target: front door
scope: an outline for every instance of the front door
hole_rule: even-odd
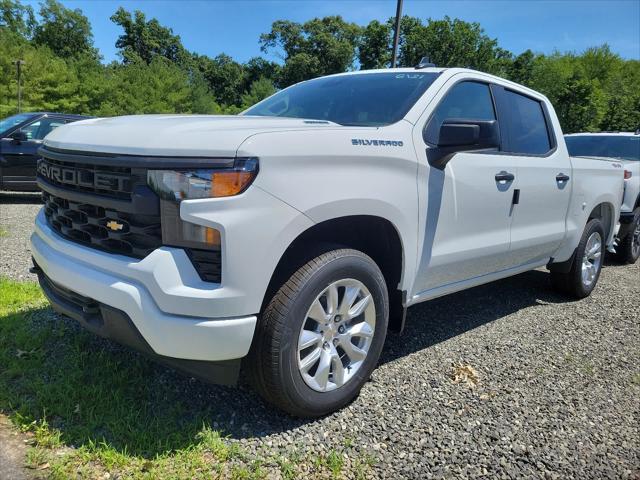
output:
[[[457,152],[442,170],[426,166],[428,179],[419,189],[424,192],[421,196],[421,203],[426,209],[426,219],[424,223],[424,238],[414,293],[420,294],[430,290],[506,269],[511,266],[508,257],[510,244],[513,192],[517,185],[516,169],[513,158],[495,151]],[[437,106],[424,125],[416,125],[414,140],[423,165],[427,165],[427,151],[430,141],[424,139],[425,132],[438,131],[444,119],[497,120],[490,85],[476,81],[463,81],[455,84],[437,99]]]

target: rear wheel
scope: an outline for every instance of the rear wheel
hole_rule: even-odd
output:
[[[247,364],[254,384],[261,395],[269,402],[293,415],[303,417],[316,417],[337,410],[355,398],[377,364],[385,340],[388,320],[388,297],[385,280],[380,270],[373,260],[361,252],[348,249],[339,249],[322,254],[309,262],[292,275],[270,301],[259,322]]]
[[[595,287],[599,278],[604,257],[605,248],[605,236],[604,229],[600,220],[596,219],[592,219],[587,224],[577,248],[576,253],[571,269],[565,273],[551,270],[551,276],[552,284],[555,289],[579,299],[589,296]]]
[[[621,240],[617,249],[616,258],[621,262],[627,264],[634,264],[640,257],[640,208],[636,209],[634,218],[629,233]]]

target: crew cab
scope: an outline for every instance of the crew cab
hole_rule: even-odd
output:
[[[408,306],[540,267],[549,267],[552,286],[576,299],[589,295],[597,284],[606,247],[612,245],[622,197],[623,171],[619,163],[584,159],[577,163],[569,157],[555,111],[543,95],[514,83],[475,70],[428,68],[352,72],[306,81],[284,89],[236,116],[150,115],[85,120],[57,129],[44,140],[37,177],[45,199],[31,239],[35,271],[54,308],[99,334],[138,349],[195,376],[221,383],[235,383],[242,366],[254,387],[270,402],[293,415],[311,417],[337,410],[355,398],[377,364],[388,330],[402,331]]]
[[[640,129],[634,133],[626,132],[581,133],[566,135],[565,139],[570,155],[577,157],[585,157],[600,158],[606,161],[616,160],[620,162],[625,170],[625,190],[620,217],[620,227],[617,233],[616,246],[616,256],[622,263],[633,264],[640,258]]]
[[[37,191],[36,174],[37,152],[45,136],[58,127],[88,117],[86,116],[47,112],[33,112],[31,113],[20,113],[0,120],[0,190],[25,191]]]

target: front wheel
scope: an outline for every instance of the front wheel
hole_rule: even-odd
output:
[[[630,229],[626,236],[621,240],[617,250],[616,257],[621,263],[628,264],[634,264],[640,257],[640,208],[637,208]]]
[[[595,287],[600,276],[605,250],[605,236],[604,229],[600,220],[596,219],[592,219],[587,224],[577,248],[574,260],[571,269],[565,273],[563,272],[551,271],[551,278],[553,287],[557,290],[579,299],[589,296]]]
[[[269,402],[292,415],[303,417],[317,417],[339,409],[355,398],[377,364],[385,340],[388,321],[388,295],[384,277],[375,262],[362,252],[349,249],[337,249],[320,255],[296,271],[273,297],[260,318],[248,362],[250,376],[259,393]]]

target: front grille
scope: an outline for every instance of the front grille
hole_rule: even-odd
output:
[[[38,175],[52,185],[72,191],[94,194],[114,198],[129,200],[135,185],[146,183],[145,171],[141,169],[134,169],[127,167],[63,161],[56,159],[43,157],[39,160],[37,169]]]
[[[162,239],[160,217],[155,215],[141,215],[122,212],[91,203],[82,203],[59,197],[43,191],[45,214],[48,224],[58,233],[69,240],[95,248],[110,252],[139,258],[143,258],[151,252],[162,245]]]

